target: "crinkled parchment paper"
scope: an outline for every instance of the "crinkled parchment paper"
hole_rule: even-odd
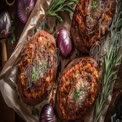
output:
[[[35,27],[38,21],[40,21],[40,22],[44,19],[45,15],[45,13],[44,11],[48,6],[51,0],[37,0],[36,4],[31,14],[25,27],[17,45],[13,53],[3,68],[3,69],[0,75],[0,90],[5,101],[7,105],[13,109],[24,119],[28,122],[38,122],[39,120],[39,116],[36,116],[32,115],[32,111],[35,107],[36,108],[41,111],[41,109],[43,106],[45,104],[49,102],[51,95],[52,91],[47,97],[44,101],[37,105],[33,107],[25,104],[21,99],[19,96],[17,88],[17,74],[18,76],[17,69],[17,61],[18,63],[20,53],[24,45],[26,44],[32,33],[33,28]],[[75,48],[74,49],[71,56],[67,59],[63,59],[62,57],[58,57],[61,62],[61,70],[59,73],[60,76],[60,72],[64,69],[68,62],[77,57],[80,55]],[[69,31],[71,23],[71,19],[68,18],[70,17],[64,16],[64,22],[57,25],[57,27],[58,29],[64,27],[68,29]],[[87,114],[84,120],[86,122],[92,122],[93,120],[93,107],[91,111],[89,111],[88,116]],[[55,25],[55,19],[53,18],[49,18],[48,20],[49,24],[49,28],[51,24],[51,29],[47,31],[51,33],[54,31],[52,29]],[[111,96],[109,96],[108,101],[104,110],[103,109],[103,114],[100,119],[99,121],[102,122],[104,121],[104,118],[106,111],[111,99]],[[78,122],[83,122],[83,120],[78,120]],[[60,121],[58,120],[57,120],[58,122]]]

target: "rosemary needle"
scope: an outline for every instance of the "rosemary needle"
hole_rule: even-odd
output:
[[[69,14],[69,13],[73,11],[72,6],[76,4],[77,4],[78,0],[52,0],[51,3],[48,8],[46,12],[46,16],[52,16],[56,17],[59,22],[63,21],[62,17],[60,16],[60,12],[65,12]]]
[[[96,101],[94,117],[94,122],[97,122],[99,119],[101,115],[102,111],[103,108],[109,95],[112,91],[112,85],[117,78],[118,67],[121,63],[122,55],[120,52],[121,46],[122,41],[121,43],[122,29],[122,1],[120,0],[118,0],[117,4],[116,13],[113,20],[110,30],[109,46],[107,50],[107,52],[103,60],[102,72],[101,79],[102,88],[97,100]]]

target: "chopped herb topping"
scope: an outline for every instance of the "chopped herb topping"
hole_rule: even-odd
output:
[[[56,89],[56,84],[54,84],[53,87],[53,89]]]
[[[37,80],[38,73],[35,69],[35,67],[33,67],[32,78],[33,81]]]
[[[47,68],[47,63],[48,62],[44,61],[42,63],[43,68]]]
[[[80,91],[75,91],[74,95],[75,99],[79,99],[80,95]]]
[[[92,6],[95,8],[97,8],[98,4],[97,1],[93,1]]]

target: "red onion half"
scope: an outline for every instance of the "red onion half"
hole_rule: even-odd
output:
[[[0,12],[0,37],[2,37],[7,36],[10,32],[11,24],[11,20],[9,15],[8,12]]]
[[[35,2],[35,0],[18,0],[18,16],[23,23],[25,24],[26,23],[29,16],[34,6]]]
[[[57,38],[57,43],[59,48],[62,55],[62,56],[67,57],[69,54],[70,56],[70,54],[72,50],[72,44],[68,30],[64,29],[60,29],[62,30],[59,30]]]
[[[40,119],[39,122],[54,122],[55,119],[54,114],[54,110],[52,106],[53,105],[47,104],[42,108],[42,110],[40,115]]]

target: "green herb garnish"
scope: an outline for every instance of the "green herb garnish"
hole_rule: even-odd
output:
[[[35,69],[35,67],[33,67],[32,79],[33,81],[37,80],[38,73]]]
[[[121,23],[122,23],[122,2],[121,0],[119,0],[117,4],[116,13],[113,19],[113,21],[110,29],[109,46],[107,50],[107,52],[104,58],[103,57],[102,71],[101,80],[102,88],[100,93],[96,101],[95,109],[94,122],[97,122],[99,119],[101,115],[103,109],[108,97],[112,92],[112,86],[117,78],[118,66],[121,64],[122,54],[120,53],[122,37],[122,24],[121,24],[121,28],[119,23]]]
[[[71,1],[67,0],[52,0],[47,10],[45,10],[45,17],[43,21],[42,20],[41,25],[39,22],[39,26],[43,29],[48,29],[49,28],[48,25],[48,17],[51,16],[56,18],[56,24],[57,26],[57,22],[58,23],[63,21],[63,16],[61,16],[61,13],[65,13],[69,16],[71,11],[72,13],[73,11],[73,6],[78,3],[78,0],[69,0]],[[37,33],[37,28],[39,28],[38,25],[35,27],[35,31],[33,29],[34,34],[35,32],[36,31]],[[55,26],[54,29],[57,29],[55,28],[56,26]]]
[[[47,62],[45,61],[42,62],[42,67],[45,68],[47,68]]]
[[[68,11],[68,14],[73,11],[73,7],[72,6],[76,4],[77,4],[78,0],[69,0],[71,1],[67,0],[52,0],[50,5],[48,9],[47,8],[46,16],[52,16],[56,17],[59,22],[63,21],[62,17],[60,15],[61,12],[66,12],[67,13]]]
[[[74,94],[74,96],[76,100],[79,99],[80,95],[80,91],[75,91]]]
[[[97,8],[98,4],[97,1],[93,1],[92,6],[95,8]]]
[[[11,27],[11,31],[12,41],[14,41],[15,43],[16,39],[15,30],[15,26],[13,26]]]
[[[37,116],[39,116],[39,110],[37,108],[33,108],[32,113],[32,115]]]
[[[56,89],[57,87],[55,83],[53,86],[53,89]]]

